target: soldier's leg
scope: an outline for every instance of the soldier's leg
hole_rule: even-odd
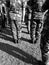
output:
[[[2,18],[2,28],[5,28],[5,15],[3,13]]]
[[[36,38],[35,38],[36,26],[36,22],[35,21],[31,19],[30,26],[30,34],[33,44],[34,42]]]
[[[28,24],[27,29],[28,29],[28,33],[30,33],[30,20],[28,20]]]
[[[21,30],[22,32],[21,27],[21,21],[18,21],[18,20],[13,23],[15,23],[16,31],[17,41],[19,42],[21,38]]]
[[[27,27],[27,31],[29,32],[28,27],[28,15],[26,13],[25,16],[24,21]]]
[[[21,36],[21,31],[22,33],[21,24],[21,20],[19,23],[19,20],[17,24],[18,32],[18,38],[20,42]]]
[[[31,20],[30,22],[31,18],[31,11],[29,14],[28,26],[28,30],[30,34],[30,24]]]
[[[29,13],[28,15],[27,24],[27,28],[29,34],[30,32],[30,25],[31,13]]]
[[[15,43],[18,43],[18,33],[17,29],[15,25],[16,25],[14,20],[13,22],[12,20],[11,25],[11,26],[13,37],[13,39]]]
[[[27,16],[27,22],[26,20],[27,24],[27,30],[29,34],[29,20]]]
[[[36,35],[35,33],[36,40],[36,44],[38,40],[39,42],[40,34],[40,30],[39,23],[40,25],[40,20],[36,20],[37,25],[36,26]]]
[[[7,10],[7,27],[10,23],[10,19],[9,8]]]
[[[4,16],[4,27],[6,27],[6,22],[7,20],[5,14]]]
[[[42,20],[40,21],[41,20],[37,20],[36,32],[36,42],[40,41],[39,42],[40,45],[41,33],[43,29],[43,26],[44,24]]]

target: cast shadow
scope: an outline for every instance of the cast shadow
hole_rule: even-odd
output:
[[[10,41],[14,42],[13,41],[12,32],[8,29],[2,29],[0,32],[0,38]]]
[[[22,33],[29,34],[28,32],[22,31]]]
[[[1,28],[1,31],[0,32],[3,33],[8,34],[6,35],[11,35],[12,34],[11,29],[7,27],[8,28]]]
[[[21,40],[31,43],[32,43],[32,40],[30,39],[28,39],[21,37]]]
[[[23,61],[24,62],[29,63],[35,65],[39,65],[39,63],[42,64],[44,63],[41,61],[39,61],[36,59],[31,55],[30,55],[22,50],[16,47],[12,46],[8,44],[2,43],[0,41],[0,50],[1,50],[15,57],[16,58],[17,58]]]

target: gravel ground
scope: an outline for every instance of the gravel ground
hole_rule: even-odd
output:
[[[30,40],[30,36],[27,32],[27,29],[25,25],[26,24],[22,24],[23,28],[22,29],[23,32],[21,34],[22,36],[21,41],[20,39],[18,45],[16,42],[16,45],[13,41],[12,37],[12,33],[10,29],[11,28],[3,29],[2,30],[0,33],[0,65],[38,65],[37,62],[39,60],[43,60],[41,58],[41,54],[40,45],[38,44],[33,44],[30,42],[31,38]]]

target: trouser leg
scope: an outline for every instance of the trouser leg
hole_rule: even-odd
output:
[[[5,15],[3,15],[2,22],[2,27],[5,28],[5,24],[6,20]]]
[[[30,24],[31,20],[30,22],[31,18],[31,13],[29,13],[29,15],[28,20],[29,18],[28,23],[28,30],[30,34]]]
[[[35,36],[36,26],[36,22],[34,21],[33,20],[30,24],[30,35],[33,42],[33,44],[35,40]]]
[[[19,23],[19,20],[17,24],[18,32],[18,37],[20,41],[22,29],[21,28],[21,20]]]
[[[18,30],[17,26],[16,21],[12,21],[11,24],[12,31],[13,35],[13,39],[15,40],[15,43],[18,43]]]
[[[33,18],[34,18],[33,14],[33,10],[31,14],[30,26],[30,35],[32,43],[34,43],[35,39],[35,33],[36,27],[36,23]]]

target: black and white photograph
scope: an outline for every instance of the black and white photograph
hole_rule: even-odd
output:
[[[0,0],[0,65],[49,65],[49,0]]]

